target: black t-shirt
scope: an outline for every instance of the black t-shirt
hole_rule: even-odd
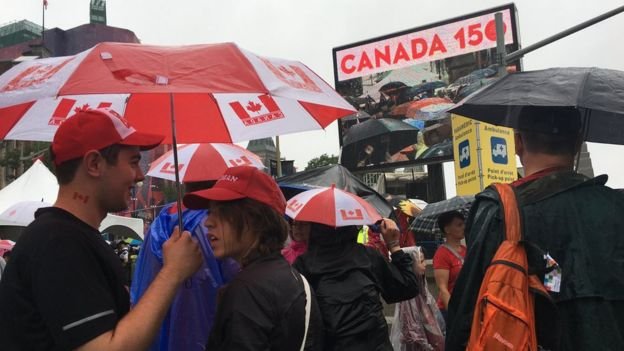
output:
[[[129,296],[120,261],[108,244],[102,238],[100,232],[66,211],[59,208],[52,207],[38,210],[34,221],[24,231],[13,250],[11,259],[0,282],[0,348],[5,351],[16,350],[67,350],[75,348],[114,328],[119,319],[129,311]]]

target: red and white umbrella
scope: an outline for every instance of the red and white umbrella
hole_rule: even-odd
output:
[[[382,219],[374,207],[358,196],[336,188],[333,186],[329,188],[322,188],[309,190],[296,195],[287,202],[286,215],[297,221],[305,221],[323,224],[334,227],[339,227],[355,225],[370,225]]]
[[[235,144],[213,143],[207,143],[203,144],[187,144],[178,146],[178,166],[180,182],[192,182],[212,180],[217,180],[222,176],[227,168],[244,165],[253,166],[260,169],[265,168],[259,157],[255,154]],[[164,154],[158,159],[152,163],[147,175],[153,177],[175,181],[175,171],[173,149]]]
[[[229,143],[309,130],[324,128],[336,119],[355,113],[355,109],[317,75],[301,62],[259,56],[230,43],[183,46],[157,46],[121,43],[101,43],[90,49],[73,56],[46,58],[23,62],[0,76],[0,139],[50,141],[57,127],[78,107],[109,107],[124,115],[137,130],[167,135],[166,144],[171,142],[172,128],[171,115],[175,115],[177,143],[225,142]]]

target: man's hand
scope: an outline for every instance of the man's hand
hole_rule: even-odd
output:
[[[396,251],[400,250],[399,240],[400,234],[399,228],[393,220],[387,218],[383,218],[380,224],[381,233],[388,249],[392,253],[396,252]]]
[[[203,262],[203,257],[199,245],[194,241],[189,232],[185,231],[181,233],[177,226],[170,237],[163,245],[163,259],[164,263],[162,271],[168,275],[166,276],[179,282],[183,281],[195,273],[199,269]]]

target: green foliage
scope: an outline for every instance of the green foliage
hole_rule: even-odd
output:
[[[325,166],[330,165],[338,164],[338,156],[332,154],[331,156],[325,153],[318,157],[311,159],[308,163],[305,169],[306,170],[308,170]]]

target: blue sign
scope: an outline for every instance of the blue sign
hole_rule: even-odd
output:
[[[469,140],[467,139],[458,144],[459,163],[460,167],[460,168],[464,168],[470,165],[471,161],[470,160],[470,149]]]
[[[491,137],[491,141],[492,159],[493,162],[499,164],[508,164],[508,158],[506,141],[504,138],[496,137]]]

